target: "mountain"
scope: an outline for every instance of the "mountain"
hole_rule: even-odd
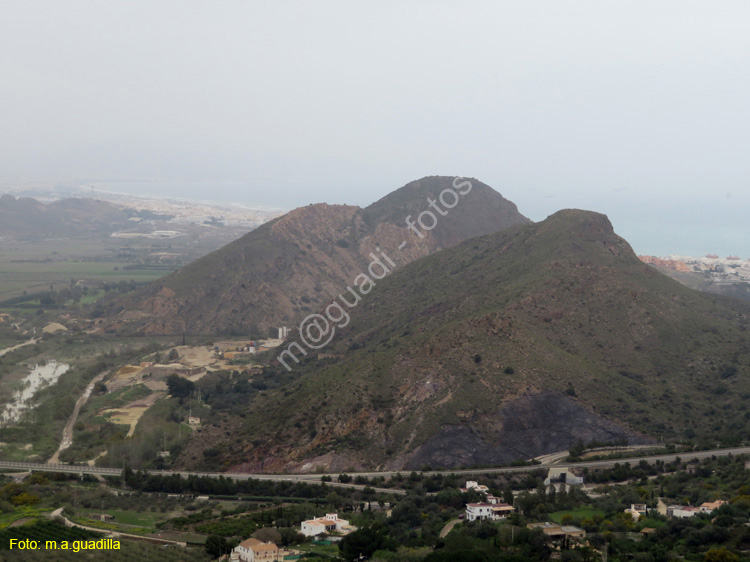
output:
[[[43,203],[33,198],[25,197],[17,198],[8,194],[0,195],[0,237],[27,237],[36,238],[54,236],[78,236],[96,233],[110,233],[119,226],[123,227],[129,224],[129,218],[143,216],[144,213],[122,207],[98,200],[71,198],[47,203]]]
[[[121,331],[138,331],[150,334],[172,334],[189,333],[264,336],[279,326],[292,327],[311,312],[316,311],[347,287],[371,263],[370,253],[389,252],[398,266],[469,238],[530,221],[519,213],[515,205],[479,180],[434,176],[412,182],[364,209],[355,206],[316,204],[296,209],[254,230],[241,238],[135,293],[106,304],[97,314],[116,318],[115,326]],[[405,224],[408,216],[414,227]]]
[[[252,381],[258,389],[232,411],[236,414],[205,426],[201,439],[180,457],[181,463],[255,470],[281,469],[311,471],[321,466],[333,470],[379,467],[403,469],[470,466],[513,461],[568,448],[577,442],[679,440],[731,444],[750,437],[748,398],[750,394],[750,305],[688,289],[638,260],[627,242],[615,234],[606,215],[565,209],[536,224],[525,224],[470,240],[408,264],[383,279],[349,311],[350,321],[323,350],[293,348],[301,363],[289,372],[280,364]]]

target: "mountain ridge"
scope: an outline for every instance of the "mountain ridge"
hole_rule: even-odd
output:
[[[452,467],[512,461],[564,449],[580,441],[626,439],[632,443],[666,439],[720,439],[729,443],[750,434],[743,396],[750,396],[750,339],[747,334],[750,306],[690,290],[641,262],[603,214],[565,209],[538,223],[517,226],[468,241],[417,260],[385,277],[350,313],[351,320],[324,350],[309,352],[291,374],[280,367],[265,374],[263,380],[279,387],[254,396],[234,430],[242,445],[237,449],[218,448],[221,461],[242,470],[300,470],[386,467],[401,470],[426,465]],[[715,408],[716,397],[721,397],[722,409]]]
[[[447,189],[452,189],[454,178],[433,176],[412,182],[365,208],[321,203],[298,208],[265,224],[221,249],[192,263],[138,292],[101,305],[98,316],[116,317],[114,327],[122,332],[134,331],[149,334],[180,334],[186,331],[191,333],[262,336],[270,334],[274,327],[294,324],[338,294],[355,276],[367,267],[369,255],[378,248],[399,248],[405,239],[410,241],[399,253],[398,265],[403,264],[468,238],[530,221],[519,213],[515,205],[478,180],[470,178],[474,199],[468,193],[433,229],[416,234],[404,222],[411,214],[416,222],[422,212],[429,211],[428,196],[438,198]]]

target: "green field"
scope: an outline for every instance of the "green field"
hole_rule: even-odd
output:
[[[21,295],[25,289],[29,294],[48,290],[50,285],[67,286],[72,278],[78,280],[117,282],[123,280],[141,282],[151,281],[159,278],[170,271],[146,266],[140,268],[124,269],[135,265],[125,257],[117,254],[120,243],[108,237],[101,236],[92,238],[67,239],[25,242],[7,242],[0,244],[0,301]]]
[[[0,513],[0,530],[8,527],[13,523],[22,519],[31,518],[38,518],[52,511],[52,508],[48,507],[40,507],[20,506],[16,508],[14,512],[6,513]]]
[[[313,553],[325,558],[337,559],[340,551],[337,544],[325,545],[321,544],[303,543],[293,547],[297,550],[299,550],[305,553]]]

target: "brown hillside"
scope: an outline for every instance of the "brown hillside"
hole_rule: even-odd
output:
[[[416,219],[422,211],[429,210],[428,197],[438,200],[441,193],[452,186],[453,178],[435,176],[410,183],[365,209],[351,206],[318,204],[296,209],[262,226],[223,248],[198,260],[142,290],[110,303],[97,313],[116,317],[115,325],[122,331],[137,331],[152,334],[236,334],[265,337],[277,326],[293,327],[303,318],[343,291],[372,259],[368,256],[378,248],[389,253],[399,266],[474,236],[530,222],[517,211],[515,205],[481,182],[471,179],[472,188],[445,216],[441,216],[435,228],[419,237],[405,225],[405,219],[410,214]],[[409,241],[402,250],[398,249],[403,241]]]
[[[270,388],[249,398],[229,444],[217,433],[213,445],[216,461],[254,470],[366,467],[418,468],[425,464],[449,467],[508,462],[568,448],[578,441],[692,440],[733,445],[750,438],[746,401],[750,393],[750,335],[750,307],[738,301],[708,295],[686,288],[639,261],[626,241],[616,235],[605,215],[568,209],[534,225],[523,225],[474,239],[410,263],[384,280],[350,312],[351,321],[322,352],[309,351],[291,373],[281,366],[267,371],[257,382]]]

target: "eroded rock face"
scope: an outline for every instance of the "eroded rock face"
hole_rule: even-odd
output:
[[[641,444],[654,443],[653,439],[616,424],[582,407],[564,395],[549,391],[536,395],[520,397],[510,401],[501,407],[502,429],[494,435],[484,436],[471,426],[446,426],[410,455],[404,464],[405,469],[418,469],[425,465],[449,468],[487,464],[505,464],[521,459],[526,460],[548,453],[567,450],[580,440],[586,443],[593,441],[612,441],[625,438],[629,444]]]

